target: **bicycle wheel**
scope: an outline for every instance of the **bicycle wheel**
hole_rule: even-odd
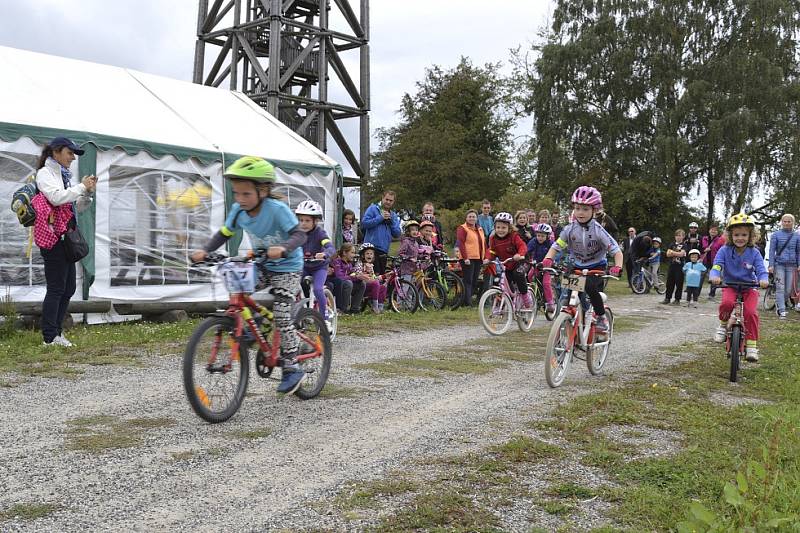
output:
[[[655,287],[657,294],[662,295],[666,294],[666,286],[663,278],[660,273],[659,273],[654,280],[656,284]]]
[[[528,294],[532,302],[532,306],[530,310],[517,310],[515,313],[518,326],[521,331],[526,332],[530,331],[538,313],[538,304],[532,288],[529,285],[528,290]]]
[[[634,293],[638,295],[644,294],[647,288],[647,284],[643,272],[639,272],[631,278],[631,288]]]
[[[319,312],[308,309],[301,309],[295,319],[295,325],[300,341],[300,349],[298,355],[298,360],[302,370],[306,372],[306,377],[300,387],[295,391],[295,395],[303,399],[310,399],[316,397],[322,390],[328,378],[332,359],[331,339],[324,321]],[[319,354],[312,357],[304,358],[310,354]]]
[[[593,345],[586,351],[586,361],[587,367],[591,374],[596,376],[601,374],[603,366],[610,351],[610,347],[613,333],[614,316],[610,308],[605,307],[606,316],[608,319],[609,327],[607,335],[607,343],[600,346]]]
[[[443,284],[447,292],[447,302],[451,310],[455,310],[462,305],[465,289],[462,279],[458,276],[449,272],[445,272],[442,277]]]
[[[767,289],[765,289],[762,301],[762,309],[767,311],[771,311],[775,309],[776,305],[776,293],[774,285],[770,285]]]
[[[481,323],[486,331],[493,335],[501,335],[506,332],[510,328],[514,315],[513,303],[500,289],[492,288],[484,292],[479,301],[478,309]]]
[[[188,401],[196,414],[208,422],[215,423],[224,422],[235,414],[243,402],[249,378],[249,363],[247,344],[238,344],[238,353],[233,353],[233,347],[237,346],[235,336],[235,321],[231,317],[215,316],[206,319],[199,324],[188,341],[183,358],[183,382]]]
[[[426,279],[423,283],[422,288],[418,290],[420,298],[420,307],[426,310],[430,309],[435,310],[441,310],[447,305],[447,291],[440,283],[430,279]]]
[[[730,333],[729,340],[730,372],[729,381],[733,383],[737,382],[740,363],[741,351],[741,334],[742,330],[740,325],[732,325]]]
[[[561,313],[554,319],[547,341],[544,364],[545,376],[548,385],[552,388],[556,388],[561,385],[569,369],[572,357],[572,352],[574,348],[571,344],[572,327],[571,316],[566,313]]]
[[[413,284],[405,280],[399,280],[400,290],[396,290],[395,284],[390,284],[387,296],[391,307],[394,312],[406,312],[413,313],[417,310],[419,303],[419,296],[417,291]]]
[[[331,326],[329,332],[331,341],[335,340],[338,324],[338,312],[336,306],[335,298],[332,292],[325,286],[324,292],[326,300],[326,311],[328,316],[327,319]]]

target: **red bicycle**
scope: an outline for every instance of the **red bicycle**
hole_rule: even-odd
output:
[[[274,316],[270,308],[274,300],[271,295],[259,296],[263,303],[258,302],[251,296],[255,291],[257,267],[253,257],[225,257],[219,254],[211,254],[200,265],[216,265],[218,274],[222,276],[230,293],[228,308],[202,321],[191,335],[183,356],[183,382],[188,401],[197,415],[211,423],[225,422],[236,413],[244,400],[249,380],[249,355],[251,347],[259,349],[255,355],[255,368],[260,377],[270,379],[274,369],[283,363],[279,357],[280,333],[273,325]],[[307,377],[294,393],[300,398],[309,399],[319,395],[327,380],[332,360],[331,341],[324,319],[317,311],[302,307],[296,310],[294,321],[300,341],[300,350],[296,359]]]
[[[744,318],[744,308],[743,295],[746,291],[759,288],[758,283],[741,283],[727,282],[719,287],[726,288],[730,288],[737,292],[736,301],[732,312],[727,322],[726,349],[726,353],[730,361],[730,370],[729,381],[733,383],[737,382],[741,359],[746,354],[746,332]]]

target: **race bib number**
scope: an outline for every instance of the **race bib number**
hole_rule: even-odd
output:
[[[586,276],[576,276],[572,275],[570,276],[564,276],[562,279],[562,287],[571,290],[575,290],[580,292],[584,291],[586,280]]]
[[[255,270],[255,264],[250,262],[244,263],[231,262],[226,264],[223,274],[225,278],[226,284],[229,292],[244,293],[251,293],[255,292],[256,279]]]

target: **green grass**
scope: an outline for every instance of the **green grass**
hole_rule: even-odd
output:
[[[83,365],[116,365],[139,366],[143,356],[181,352],[189,336],[197,324],[197,319],[186,322],[161,324],[142,322],[96,325],[78,325],[65,333],[77,347],[71,348],[42,346],[41,332],[31,330],[17,331],[7,337],[0,339],[0,372],[16,372],[23,375],[46,377],[73,377],[83,373]]]
[[[418,490],[419,486],[417,482],[408,478],[402,477],[393,477],[386,479],[382,479],[358,485],[353,485],[343,494],[337,497],[337,504],[340,509],[345,512],[351,511],[355,509],[369,509],[376,508],[380,502],[376,501],[381,497],[396,496]]]
[[[67,422],[67,432],[65,438],[65,449],[94,454],[116,449],[137,447],[142,443],[147,430],[171,427],[176,423],[173,419],[165,418],[145,418],[123,419],[107,415],[96,415],[96,416],[77,418]]]
[[[3,511],[0,511],[0,520],[7,520],[14,519],[26,521],[32,521],[49,515],[63,508],[60,504],[46,503],[21,503],[13,506]]]
[[[460,308],[454,311],[447,310],[437,311],[418,311],[412,314],[408,313],[395,313],[388,309],[388,304],[387,309],[383,314],[377,315],[369,311],[356,315],[340,315],[338,322],[338,332],[342,334],[365,337],[389,333],[423,331],[434,328],[465,325],[478,323],[478,317],[476,308]]]

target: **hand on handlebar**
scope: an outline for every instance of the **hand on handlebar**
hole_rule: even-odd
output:
[[[285,247],[281,246],[270,246],[266,251],[266,256],[270,259],[279,259],[287,256],[287,251]]]
[[[620,276],[622,269],[622,267],[615,265],[609,269],[609,273],[611,276],[618,277]]]
[[[208,256],[208,252],[204,250],[197,250],[192,252],[189,257],[192,263],[199,263],[205,261],[206,257]]]

